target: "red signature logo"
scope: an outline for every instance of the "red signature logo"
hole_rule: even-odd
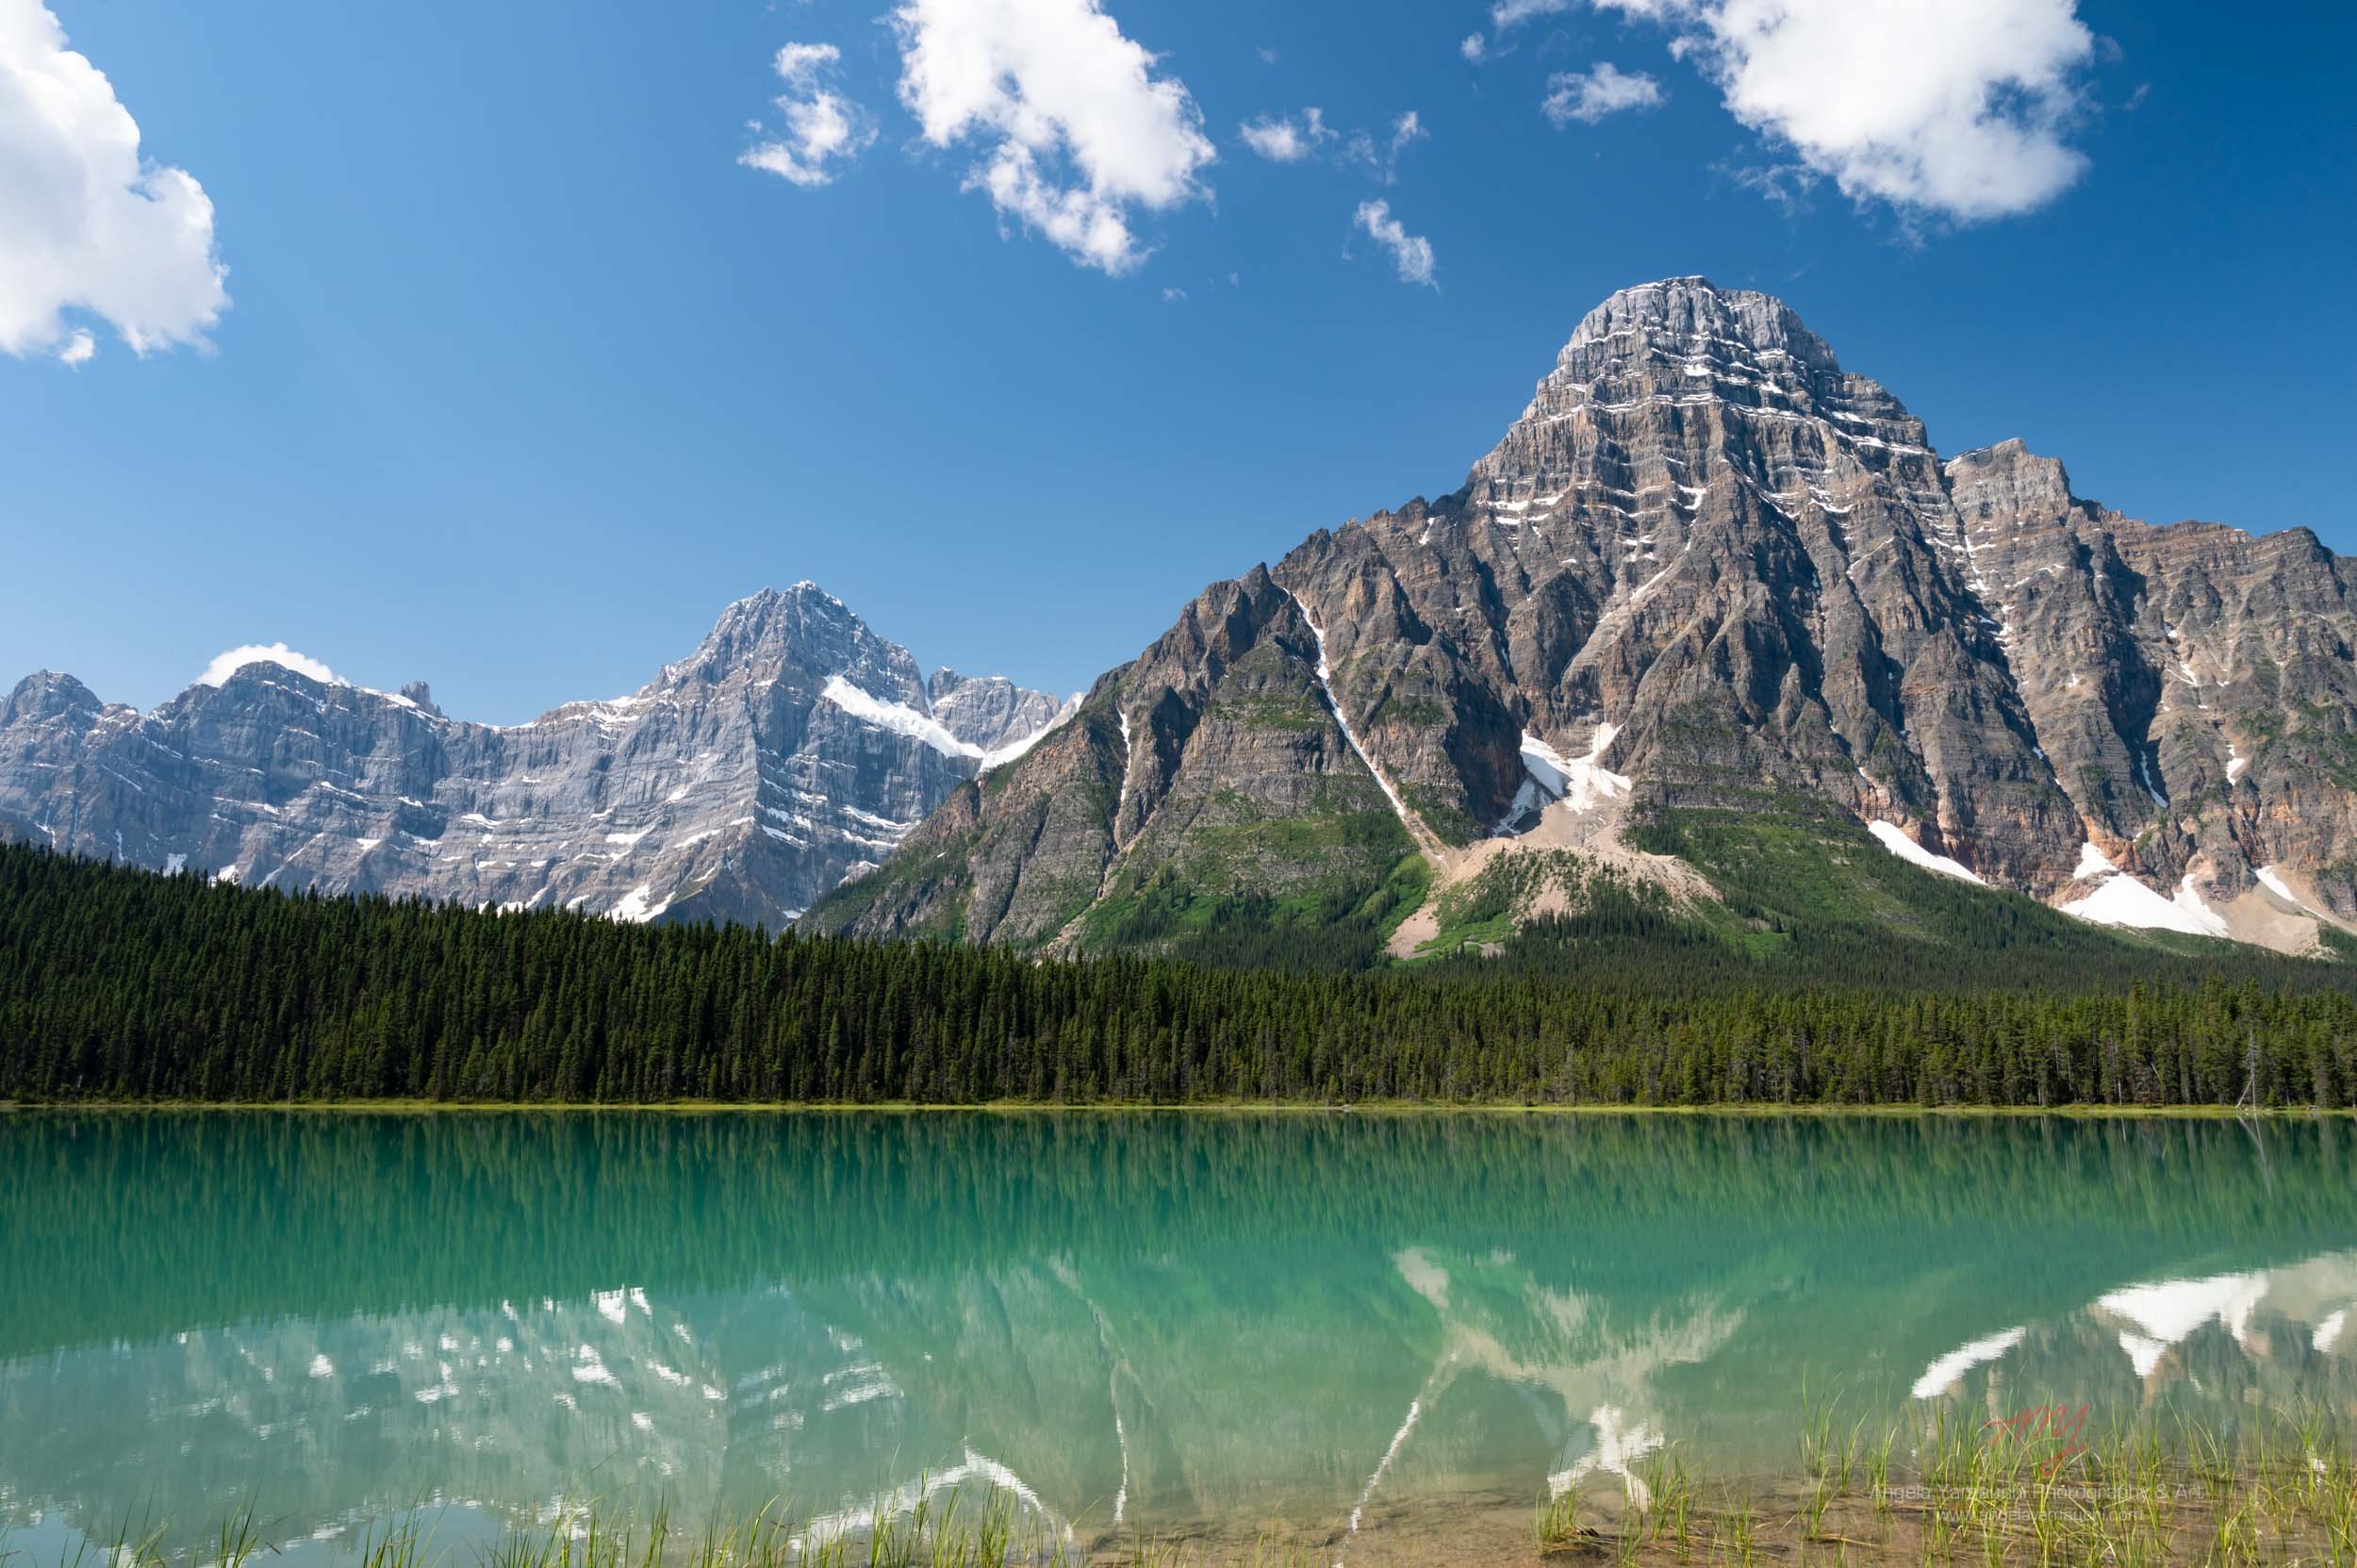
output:
[[[2026,1407],[2008,1417],[1984,1422],[1983,1429],[1994,1429],[2023,1443],[2054,1442],[2060,1447],[2043,1462],[2042,1470],[2049,1475],[2075,1455],[2085,1451],[2087,1446],[2081,1439],[2091,1406],[2084,1402],[2074,1410],[2067,1405]]]

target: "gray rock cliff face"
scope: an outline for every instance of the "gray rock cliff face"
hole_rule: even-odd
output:
[[[2268,868],[2299,903],[2347,919],[2357,908],[2357,564],[2331,553],[2304,528],[2255,538],[2236,529],[2198,521],[2153,528],[2073,496],[2062,466],[2010,441],[1956,458],[1946,469],[2021,692],[2055,774],[2096,847],[2124,870],[2165,887],[2191,883],[2215,902],[2250,892]]]
[[[1240,581],[1212,585],[1141,657],[1099,681],[1073,718],[1015,762],[957,790],[881,871],[856,883],[810,916],[821,929],[950,936],[1024,945],[1118,946],[1148,935],[1153,907],[1199,889],[1294,898],[1379,880],[1410,848],[1410,841],[1341,723],[1321,674],[1316,633],[1295,599],[1259,567]]]
[[[971,677],[944,667],[933,671],[925,684],[932,717],[961,740],[990,751],[1011,747],[1043,732],[1062,713],[1063,701],[1047,694],[1022,688],[1001,676]]]
[[[250,884],[415,896],[503,908],[568,907],[625,919],[705,918],[780,927],[848,876],[883,860],[913,825],[999,750],[1035,737],[1059,717],[1055,700],[997,679],[934,678],[946,700],[939,707],[909,652],[878,636],[839,601],[804,583],[733,603],[694,652],[626,698],[565,704],[524,725],[503,728],[447,718],[418,681],[395,695],[316,680],[272,663],[246,665],[217,686],[198,685],[146,714],[100,701],[73,677],[43,672],[20,683],[0,711],[0,834],[160,868],[200,867]]]
[[[2299,528],[2261,539],[2208,523],[2148,526],[2072,496],[2061,466],[2011,443],[1942,462],[1920,423],[1882,386],[1852,371],[1778,300],[1689,276],[1616,293],[1579,323],[1523,415],[1452,494],[1314,534],[1270,569],[1209,590],[1155,649],[1097,683],[1075,725],[988,789],[962,791],[881,876],[848,888],[822,912],[831,928],[881,933],[920,927],[1018,942],[1091,930],[1087,908],[1202,860],[1196,819],[1166,819],[1165,781],[1186,777],[1203,799],[1276,803],[1316,782],[1381,792],[1396,824],[1360,848],[1413,840],[1434,865],[1516,822],[1531,747],[1625,778],[1640,810],[1743,805],[1798,794],[1892,829],[1992,883],[2068,905],[2126,875],[2200,930],[2228,934],[2211,910],[2268,883],[2275,911],[2357,918],[2357,568]],[[1281,761],[1246,753],[1170,695],[1232,683],[1239,662],[1196,632],[1212,606],[1264,604],[1238,620],[1334,725],[1336,740]],[[1283,896],[1294,883],[1281,855],[1265,873],[1244,859],[1192,887]],[[1059,914],[1009,922],[980,890],[1051,882]]]

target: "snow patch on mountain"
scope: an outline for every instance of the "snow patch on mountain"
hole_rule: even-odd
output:
[[[1926,870],[1983,886],[1986,885],[1983,878],[1953,858],[1937,854],[1920,846],[1894,823],[1877,820],[1867,823],[1870,832],[1891,853]]]
[[[2095,924],[2138,929],[2164,930],[2200,936],[2226,937],[2228,927],[2193,887],[2190,874],[2183,881],[2174,899],[2166,898],[2125,871],[2107,875],[2091,894],[2061,905],[2061,912]]]
[[[655,900],[651,884],[640,883],[618,901],[609,914],[613,919],[627,923],[647,923],[660,916],[669,907],[669,900]]]
[[[983,750],[960,739],[934,718],[905,704],[884,701],[853,685],[838,674],[829,677],[820,693],[825,700],[857,718],[925,743],[945,755],[981,759]]]
[[[1320,623],[1309,614],[1308,606],[1295,598],[1295,604],[1312,634],[1318,655],[1314,672],[1345,742],[1375,779],[1410,836],[1422,842],[1422,835],[1402,797],[1374,761],[1359,738],[1333,690],[1325,633]]]
[[[981,771],[988,771],[1014,761],[1024,755],[1047,735],[1070,721],[1079,712],[1084,694],[1075,692],[1047,723],[1027,734],[999,747],[978,753]]]
[[[1589,752],[1575,759],[1566,757],[1535,734],[1525,731],[1520,736],[1519,752],[1526,776],[1499,832],[1510,834],[1529,825],[1547,806],[1565,801],[1574,815],[1584,815],[1607,801],[1627,797],[1633,786],[1632,779],[1606,768],[1600,761],[1618,734],[1618,725],[1600,722],[1591,734]]]
[[[1020,758],[1046,735],[1071,719],[1079,711],[1080,696],[1075,693],[1047,724],[1000,747],[989,750],[960,738],[931,716],[901,703],[885,701],[857,686],[839,674],[829,677],[820,693],[825,700],[856,718],[920,741],[945,755],[973,760],[985,771]]]
[[[2265,887],[2294,907],[2309,914],[2318,913],[2294,893],[2283,877],[2279,867],[2271,865],[2256,868],[2255,877]]]

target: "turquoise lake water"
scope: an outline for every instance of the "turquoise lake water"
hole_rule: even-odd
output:
[[[333,1559],[371,1522],[425,1506],[455,1541],[581,1497],[667,1501],[677,1519],[786,1502],[835,1529],[939,1488],[999,1489],[1052,1529],[1268,1531],[1380,1558],[1385,1530],[1461,1504],[1528,1511],[1550,1488],[1604,1483],[1667,1442],[1719,1472],[1789,1471],[1812,1403],[1879,1428],[1941,1411],[1978,1423],[2038,1404],[2088,1405],[2093,1428],[2195,1416],[2222,1425],[2304,1406],[2357,1426],[2357,1127],[2348,1122],[1401,1114],[22,1114],[0,1118],[0,1527],[36,1566],[83,1533],[111,1542],[127,1517],[186,1547],[245,1497],[293,1556]]]

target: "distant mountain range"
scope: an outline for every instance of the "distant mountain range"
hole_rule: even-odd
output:
[[[144,713],[100,700],[74,677],[42,671],[20,683],[0,710],[0,834],[174,871],[190,867],[250,884],[409,895],[504,909],[569,907],[626,920],[704,919],[783,927],[824,892],[878,862],[958,784],[1017,754],[1070,711],[1052,696],[941,668],[926,678],[907,650],[878,636],[840,601],[805,582],[733,603],[693,653],[627,698],[567,703],[524,725],[500,728],[444,717],[421,683],[393,694],[317,679],[272,661],[249,664]]]
[[[1210,933],[1339,938],[1401,957],[1503,941],[1536,918],[1590,909],[1607,883],[1747,945],[1815,919],[1936,939],[1980,906],[1928,916],[1914,868],[1986,889],[1987,920],[2016,920],[2003,890],[2112,928],[2323,952],[2357,923],[2357,567],[2299,528],[2259,538],[2212,522],[2149,526],[2074,496],[2061,464],[2011,441],[1943,461],[1895,396],[1853,371],[1780,301],[1688,276],[1618,292],[1581,321],[1522,417],[1452,493],[1312,535],[1277,563],[1206,588],[1153,645],[1072,701],[917,665],[809,583],[733,604],[695,653],[626,699],[569,704],[513,729],[446,718],[421,685],[388,695],[255,663],[141,715],[49,672],[20,683],[0,715],[0,834],[165,868],[198,866],[249,883],[414,894],[504,908],[567,906],[627,919],[717,919],[891,936],[923,934],[1054,951],[1196,949]]]
[[[1688,276],[1618,292],[1581,322],[1524,414],[1453,493],[1311,536],[1278,563],[1206,589],[1150,649],[1096,683],[1076,718],[1011,767],[956,790],[882,867],[823,902],[809,923],[872,935],[927,933],[1061,950],[1146,945],[1182,950],[1208,930],[1361,925],[1404,956],[1583,906],[1601,873],[1734,934],[1822,914],[1910,927],[1920,914],[1895,860],[2120,927],[2316,950],[2357,915],[2357,567],[2299,528],[2260,538],[2214,523],[2148,526],[2075,497],[2061,465],[2013,441],[1943,461],[1895,396],[1852,371],[1778,300]]]

